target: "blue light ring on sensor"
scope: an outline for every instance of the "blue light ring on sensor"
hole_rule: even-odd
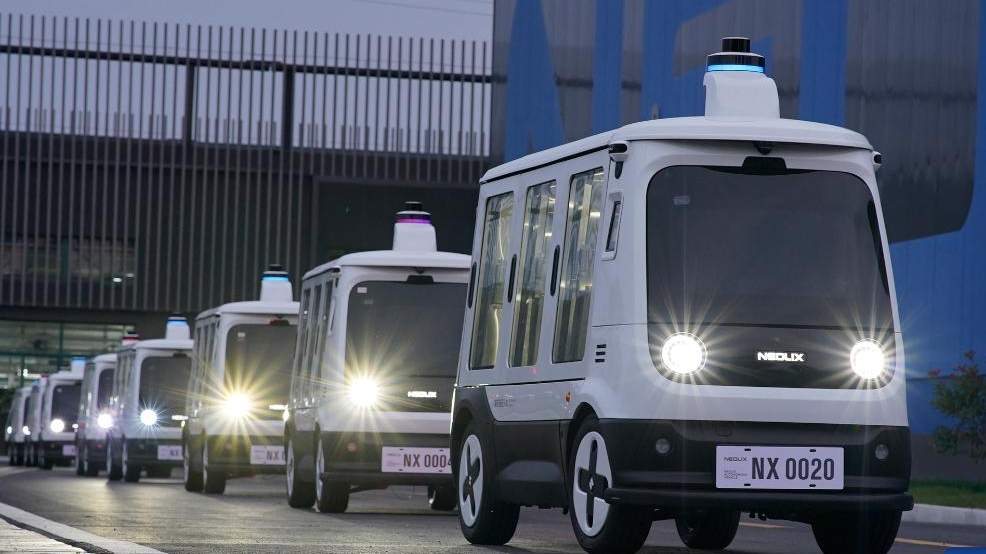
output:
[[[739,64],[714,64],[707,67],[707,71],[711,72],[722,71],[742,71],[764,73],[764,68],[755,65]]]

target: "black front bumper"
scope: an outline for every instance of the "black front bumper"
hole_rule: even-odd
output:
[[[65,455],[63,448],[65,446],[76,446],[74,441],[47,441],[40,442],[40,447],[46,460],[56,464],[65,464],[69,463],[75,459],[75,454]]]
[[[208,437],[209,457],[209,469],[222,471],[231,476],[254,474],[283,474],[286,466],[282,463],[274,463],[254,464],[251,460],[251,446],[270,446],[283,448],[283,438],[259,435],[217,435]],[[282,451],[281,460],[284,460]]]
[[[320,436],[325,450],[326,470],[319,477],[325,482],[347,483],[366,488],[383,487],[393,485],[450,486],[454,483],[451,473],[416,473],[382,472],[382,450],[384,446],[397,447],[449,448],[449,436],[430,434],[382,434],[367,432],[322,432]],[[355,449],[350,452],[350,445],[354,445]]]
[[[830,512],[911,510],[914,501],[907,492],[910,473],[910,435],[907,427],[881,426],[657,420],[600,420],[600,430],[605,439],[613,473],[613,484],[604,491],[604,498],[609,502],[652,506],[674,512],[695,509],[735,509],[794,519]],[[717,489],[715,485],[716,447],[722,445],[753,446],[828,446],[844,448],[844,488],[840,490],[753,490]],[[661,456],[654,446],[662,437],[671,444],[670,452]],[[891,454],[881,462],[873,453],[879,444],[885,445]]]
[[[180,439],[126,439],[127,445],[127,453],[131,464],[148,465],[164,467],[180,467],[184,464],[182,459],[172,460],[167,459],[163,460],[158,458],[158,446],[181,446],[182,442]],[[119,454],[114,454],[114,458],[118,458]]]
[[[85,451],[86,461],[90,463],[104,464],[106,459],[107,443],[105,440],[85,440]]]

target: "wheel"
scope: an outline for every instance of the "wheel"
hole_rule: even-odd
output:
[[[314,483],[303,478],[311,473],[304,470],[302,460],[295,451],[293,440],[289,438],[285,449],[286,461],[286,492],[289,505],[294,508],[310,508],[315,500],[315,494]]]
[[[40,447],[38,450],[38,466],[43,470],[51,470],[53,466],[53,461],[45,455],[44,448]]]
[[[155,467],[151,467],[146,470],[148,477],[162,479],[167,479],[171,477],[172,473],[172,467],[168,466],[157,466]]]
[[[319,438],[316,449],[316,460],[314,476],[315,490],[315,503],[317,511],[325,513],[344,513],[348,506],[350,491],[350,483],[325,482],[321,477],[326,471],[326,460],[322,440]]]
[[[7,446],[8,458],[8,462],[10,466],[16,466],[16,446],[12,443],[8,443]]]
[[[190,437],[183,446],[183,482],[185,490],[191,492],[201,492],[203,488],[203,476],[201,470],[197,470],[193,467],[194,453],[192,446],[194,442]]]
[[[224,472],[214,469],[210,471],[208,457],[209,447],[207,442],[203,441],[202,456],[203,491],[207,494],[223,494],[226,487],[226,476]]]
[[[84,461],[86,454],[83,448],[77,442],[76,445],[75,468],[75,474],[78,476],[85,476],[85,467]]]
[[[901,518],[901,511],[893,512],[855,513],[834,515],[821,518],[812,523],[812,530],[817,543],[824,554],[886,554],[892,546],[896,537]]]
[[[519,516],[519,506],[498,501],[494,496],[488,482],[487,461],[482,445],[474,426],[470,422],[465,431],[459,457],[459,467],[457,477],[458,488],[457,497],[460,526],[463,535],[471,544],[500,545],[507,543],[515,532]]]
[[[139,481],[141,476],[141,466],[132,462],[129,456],[127,443],[125,439],[122,443],[122,459],[121,463],[123,478],[125,482],[135,483]]]
[[[599,431],[598,421],[593,415],[582,422],[575,437],[575,450],[570,456],[569,490],[571,503],[570,518],[576,537],[582,548],[591,554],[605,553],[609,554],[632,553],[640,549],[648,536],[653,518],[650,511],[641,507],[622,505],[611,505],[603,499],[604,492],[613,483],[611,466],[605,442]]]
[[[432,510],[441,511],[449,511],[454,510],[457,504],[455,491],[452,487],[440,486],[438,487],[428,486],[428,498],[429,506]]]
[[[89,461],[88,451],[81,461],[84,466],[84,475],[88,477],[97,477],[99,473],[100,469],[98,464],[93,463]]]
[[[107,440],[106,457],[106,472],[108,481],[117,481],[122,478],[123,474],[121,466],[115,463],[113,450],[112,447],[112,441]]]
[[[13,465],[18,466],[24,465],[24,446],[21,444],[14,444],[13,447],[11,460]]]
[[[740,516],[738,511],[721,511],[714,511],[683,514],[675,519],[678,534],[683,543],[690,548],[706,550],[722,550],[729,546],[734,538],[738,528]]]

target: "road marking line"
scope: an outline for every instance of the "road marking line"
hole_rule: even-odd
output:
[[[930,541],[918,539],[902,538],[898,537],[894,541],[906,544],[921,546],[928,546],[954,548],[975,548],[971,545],[956,544],[937,541]]]
[[[772,524],[749,522],[740,522],[741,526],[764,529],[782,529],[787,527],[785,526]]]
[[[0,516],[15,522],[20,525],[47,533],[59,539],[67,542],[93,546],[117,554],[166,554],[158,550],[129,542],[101,537],[45,518],[4,503],[0,503]]]

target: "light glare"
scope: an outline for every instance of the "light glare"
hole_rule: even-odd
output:
[[[142,424],[146,426],[151,426],[157,423],[158,419],[158,414],[154,410],[150,409],[145,409],[139,414],[139,419]]]
[[[691,374],[703,368],[706,362],[707,352],[704,344],[696,337],[687,333],[677,333],[670,336],[665,342],[662,348],[662,361],[667,368],[673,372],[682,375]]]
[[[108,413],[101,413],[97,418],[97,424],[100,428],[104,429],[108,429],[112,427],[114,422],[112,416]]]
[[[234,393],[227,397],[224,406],[225,413],[228,417],[235,418],[240,418],[246,416],[249,412],[252,404],[249,398],[245,394],[239,393]]]
[[[367,378],[360,378],[353,381],[349,386],[349,393],[351,401],[358,406],[365,408],[371,407],[377,403],[379,392],[377,383],[371,379]]]
[[[56,418],[51,421],[49,427],[52,432],[56,433],[60,433],[64,431],[65,427],[65,422],[61,419]]]
[[[883,373],[885,362],[885,358],[881,348],[875,341],[866,339],[856,343],[851,350],[850,355],[851,366],[854,372],[861,377],[865,379],[874,379],[878,377]]]

